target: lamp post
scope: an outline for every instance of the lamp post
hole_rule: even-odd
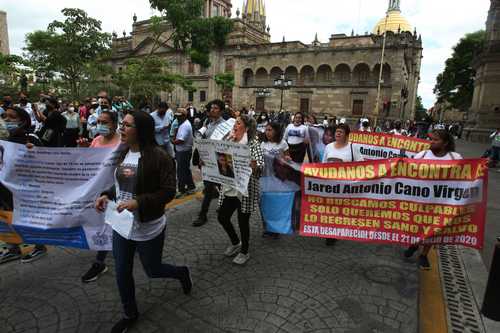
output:
[[[278,78],[274,80],[274,88],[277,89],[281,90],[281,95],[280,112],[283,108],[283,103],[284,91],[290,89],[293,83],[293,81],[287,78],[283,72]]]

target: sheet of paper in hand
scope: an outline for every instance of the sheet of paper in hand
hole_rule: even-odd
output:
[[[109,201],[105,213],[105,223],[111,226],[113,230],[120,234],[123,237],[128,239],[131,233],[133,227],[134,217],[133,213],[129,212],[128,210],[124,210],[120,213],[117,209],[118,205],[115,201]]]

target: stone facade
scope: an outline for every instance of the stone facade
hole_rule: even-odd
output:
[[[486,26],[487,40],[486,46],[484,51],[476,60],[474,65],[476,72],[475,88],[471,110],[471,117],[469,125],[474,127],[472,138],[479,139],[488,140],[489,133],[494,129],[500,127],[500,29],[500,0],[491,0],[491,5]]]
[[[233,72],[235,76],[235,87],[224,95],[236,108],[255,106],[258,111],[279,111],[282,91],[273,88],[273,81],[283,72],[292,82],[291,89],[284,92],[284,109],[291,112],[301,111],[313,114],[346,117],[373,116],[376,104],[382,47],[384,36],[376,34],[356,35],[335,34],[323,44],[316,39],[309,45],[298,41],[270,42],[270,28],[266,24],[264,0],[249,0],[244,3],[243,14],[238,11],[234,23],[234,31],[229,35],[226,48],[211,53],[211,68],[204,68],[191,64],[188,58],[170,48],[162,48],[156,53],[170,60],[172,71],[185,75],[193,81],[197,90],[193,95],[179,88],[170,93],[160,93],[161,99],[181,105],[191,100],[195,105],[201,105],[214,98],[221,98],[222,94],[212,78],[219,73]],[[380,99],[379,117],[412,118],[414,113],[422,56],[422,40],[415,32],[401,31],[387,31]],[[149,53],[153,41],[148,36],[149,21],[134,22],[131,36],[114,39],[112,64],[118,71],[127,58],[144,56]],[[230,1],[218,1],[224,6],[223,13],[231,5]],[[264,90],[270,92],[270,96],[260,98],[258,92]],[[206,17],[214,14],[205,11]]]
[[[7,13],[3,11],[0,11],[0,53],[3,54],[10,54],[9,43],[8,30],[7,17]]]

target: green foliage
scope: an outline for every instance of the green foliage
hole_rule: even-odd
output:
[[[102,58],[109,54],[111,38],[109,34],[101,32],[101,22],[88,16],[86,12],[80,9],[66,8],[61,11],[65,17],[64,21],[53,21],[45,31],[36,31],[26,35],[26,51],[30,64],[37,73],[42,73],[46,76],[54,73],[60,73],[70,86],[72,97],[79,98],[80,83],[92,75],[91,68],[95,68]]]
[[[129,91],[129,100],[133,94],[143,96],[151,102],[154,97],[160,91],[166,91],[171,92],[176,85],[180,86],[189,91],[194,89],[191,81],[178,74],[172,74],[168,72],[168,65],[166,61],[156,56],[152,56],[142,59],[135,58],[127,60],[124,68],[114,75],[114,82],[121,88]]]
[[[472,67],[473,59],[483,50],[486,39],[486,32],[483,30],[472,33],[466,34],[453,49],[453,53],[451,57],[446,60],[446,66],[443,72],[438,75],[436,84],[434,91],[438,98],[438,103],[449,102],[451,107],[462,110],[466,110],[471,106],[474,88],[474,77],[475,73]]]
[[[226,72],[228,73],[219,74],[215,75],[214,79],[216,83],[220,88],[223,94],[226,90],[232,89],[234,87],[235,83],[234,73],[230,72]]]
[[[199,64],[205,67],[210,67],[210,62],[209,55],[211,50],[224,47],[227,35],[232,31],[233,23],[230,19],[223,17],[218,17],[206,18],[202,17],[203,4],[203,0],[149,0],[152,7],[162,12],[163,17],[173,30],[171,37],[171,41],[176,49],[183,50],[190,56],[193,63]]]
[[[426,111],[427,111],[423,105],[421,96],[417,96],[415,107],[415,120],[419,121],[425,119],[425,118],[427,115]]]

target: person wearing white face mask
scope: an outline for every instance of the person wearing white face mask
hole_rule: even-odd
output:
[[[103,110],[97,120],[96,131],[97,135],[90,145],[90,148],[110,148],[117,147],[120,143],[121,140],[120,135],[117,130],[118,126],[118,117],[117,113]],[[95,260],[90,268],[81,278],[83,283],[87,283],[95,281],[103,274],[107,272],[108,269],[105,260],[109,251],[98,251]]]
[[[67,108],[65,112],[62,113],[62,115],[66,120],[66,127],[64,131],[63,138],[64,147],[76,147],[78,138],[80,133],[80,116],[76,111],[73,103],[70,103]]]

